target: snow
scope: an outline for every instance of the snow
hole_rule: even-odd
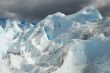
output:
[[[66,15],[60,12],[58,12],[52,15],[50,15],[45,18],[40,22],[35,25],[24,20],[16,20],[4,19],[0,19],[0,73],[110,73],[110,57],[109,59],[110,53],[110,44],[109,46],[110,40],[110,18],[108,17],[102,17],[98,10],[97,11],[94,7],[90,6],[85,8],[78,12],[74,14],[68,15]]]
[[[0,34],[0,43],[1,41],[0,46],[0,60],[2,58],[3,54],[6,54],[8,49],[11,44],[11,43],[14,33],[12,30],[10,30],[6,32],[4,31],[3,30]]]
[[[3,73],[11,73],[8,67],[7,68],[7,64],[4,62],[6,61],[0,60],[0,72]]]

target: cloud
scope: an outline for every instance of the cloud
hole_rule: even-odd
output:
[[[109,9],[106,8],[109,8],[110,0],[0,0],[0,16],[4,17],[8,17],[13,18],[22,17],[31,19],[35,19],[39,20],[47,16],[47,15],[52,14],[56,12],[61,12],[67,14],[72,14],[89,5],[93,5],[98,8],[99,8],[102,13],[102,14],[106,15],[105,14],[109,15],[109,11],[110,13]],[[106,11],[103,10],[105,9]]]
[[[99,9],[99,10],[103,16],[110,16],[110,0],[91,0],[91,3],[90,1],[89,5],[93,5],[94,6],[98,9]]]
[[[110,4],[110,0],[90,0],[92,1],[92,5],[96,6],[98,8],[104,7]]]
[[[0,14],[1,12],[0,16],[5,16],[9,17],[13,16],[11,17],[19,16],[27,18],[36,19],[41,19],[45,17],[50,14],[52,14],[59,11],[60,12],[62,12],[66,14],[71,14],[75,12],[80,10],[82,8],[78,5],[84,4],[82,3],[87,3],[86,0],[0,0]]]

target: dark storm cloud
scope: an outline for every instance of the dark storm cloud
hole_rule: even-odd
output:
[[[92,0],[92,3],[91,4],[98,8],[102,15],[105,16],[110,16],[110,0]]]
[[[110,0],[0,0],[0,16],[3,17],[1,16],[5,17],[9,17],[16,18],[20,16],[21,17],[23,17],[31,19],[41,19],[47,16],[47,15],[52,14],[56,12],[61,12],[67,14],[72,14],[89,5],[93,5],[98,8],[100,9],[100,10],[103,14],[104,15],[109,15],[110,10],[109,6],[110,2]]]
[[[67,14],[71,14],[75,12],[80,10],[81,9],[81,5],[86,4],[90,1],[82,0],[14,0],[14,2],[9,5],[7,9],[9,12],[13,12],[14,13],[18,15],[16,16],[19,16],[29,18],[35,18],[33,19],[37,18],[40,19],[45,17],[46,16],[50,14],[52,14],[56,12],[61,12]]]

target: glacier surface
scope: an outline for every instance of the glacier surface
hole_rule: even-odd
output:
[[[103,17],[98,10],[91,6],[85,8],[78,12],[74,14],[68,15],[58,12],[52,15],[50,15],[45,18],[41,21],[35,25],[32,23],[28,22],[24,20],[16,20],[6,19],[0,18],[0,73],[110,73],[110,22],[110,17]]]

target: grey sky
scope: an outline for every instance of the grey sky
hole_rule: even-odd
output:
[[[92,5],[93,5],[98,8],[101,12],[103,16],[110,16],[110,0],[0,0],[0,16],[3,17],[12,17],[10,18],[22,17],[30,19],[37,19],[39,20],[45,17],[50,14],[52,14],[56,12],[61,12],[67,14],[72,14],[87,6]]]

